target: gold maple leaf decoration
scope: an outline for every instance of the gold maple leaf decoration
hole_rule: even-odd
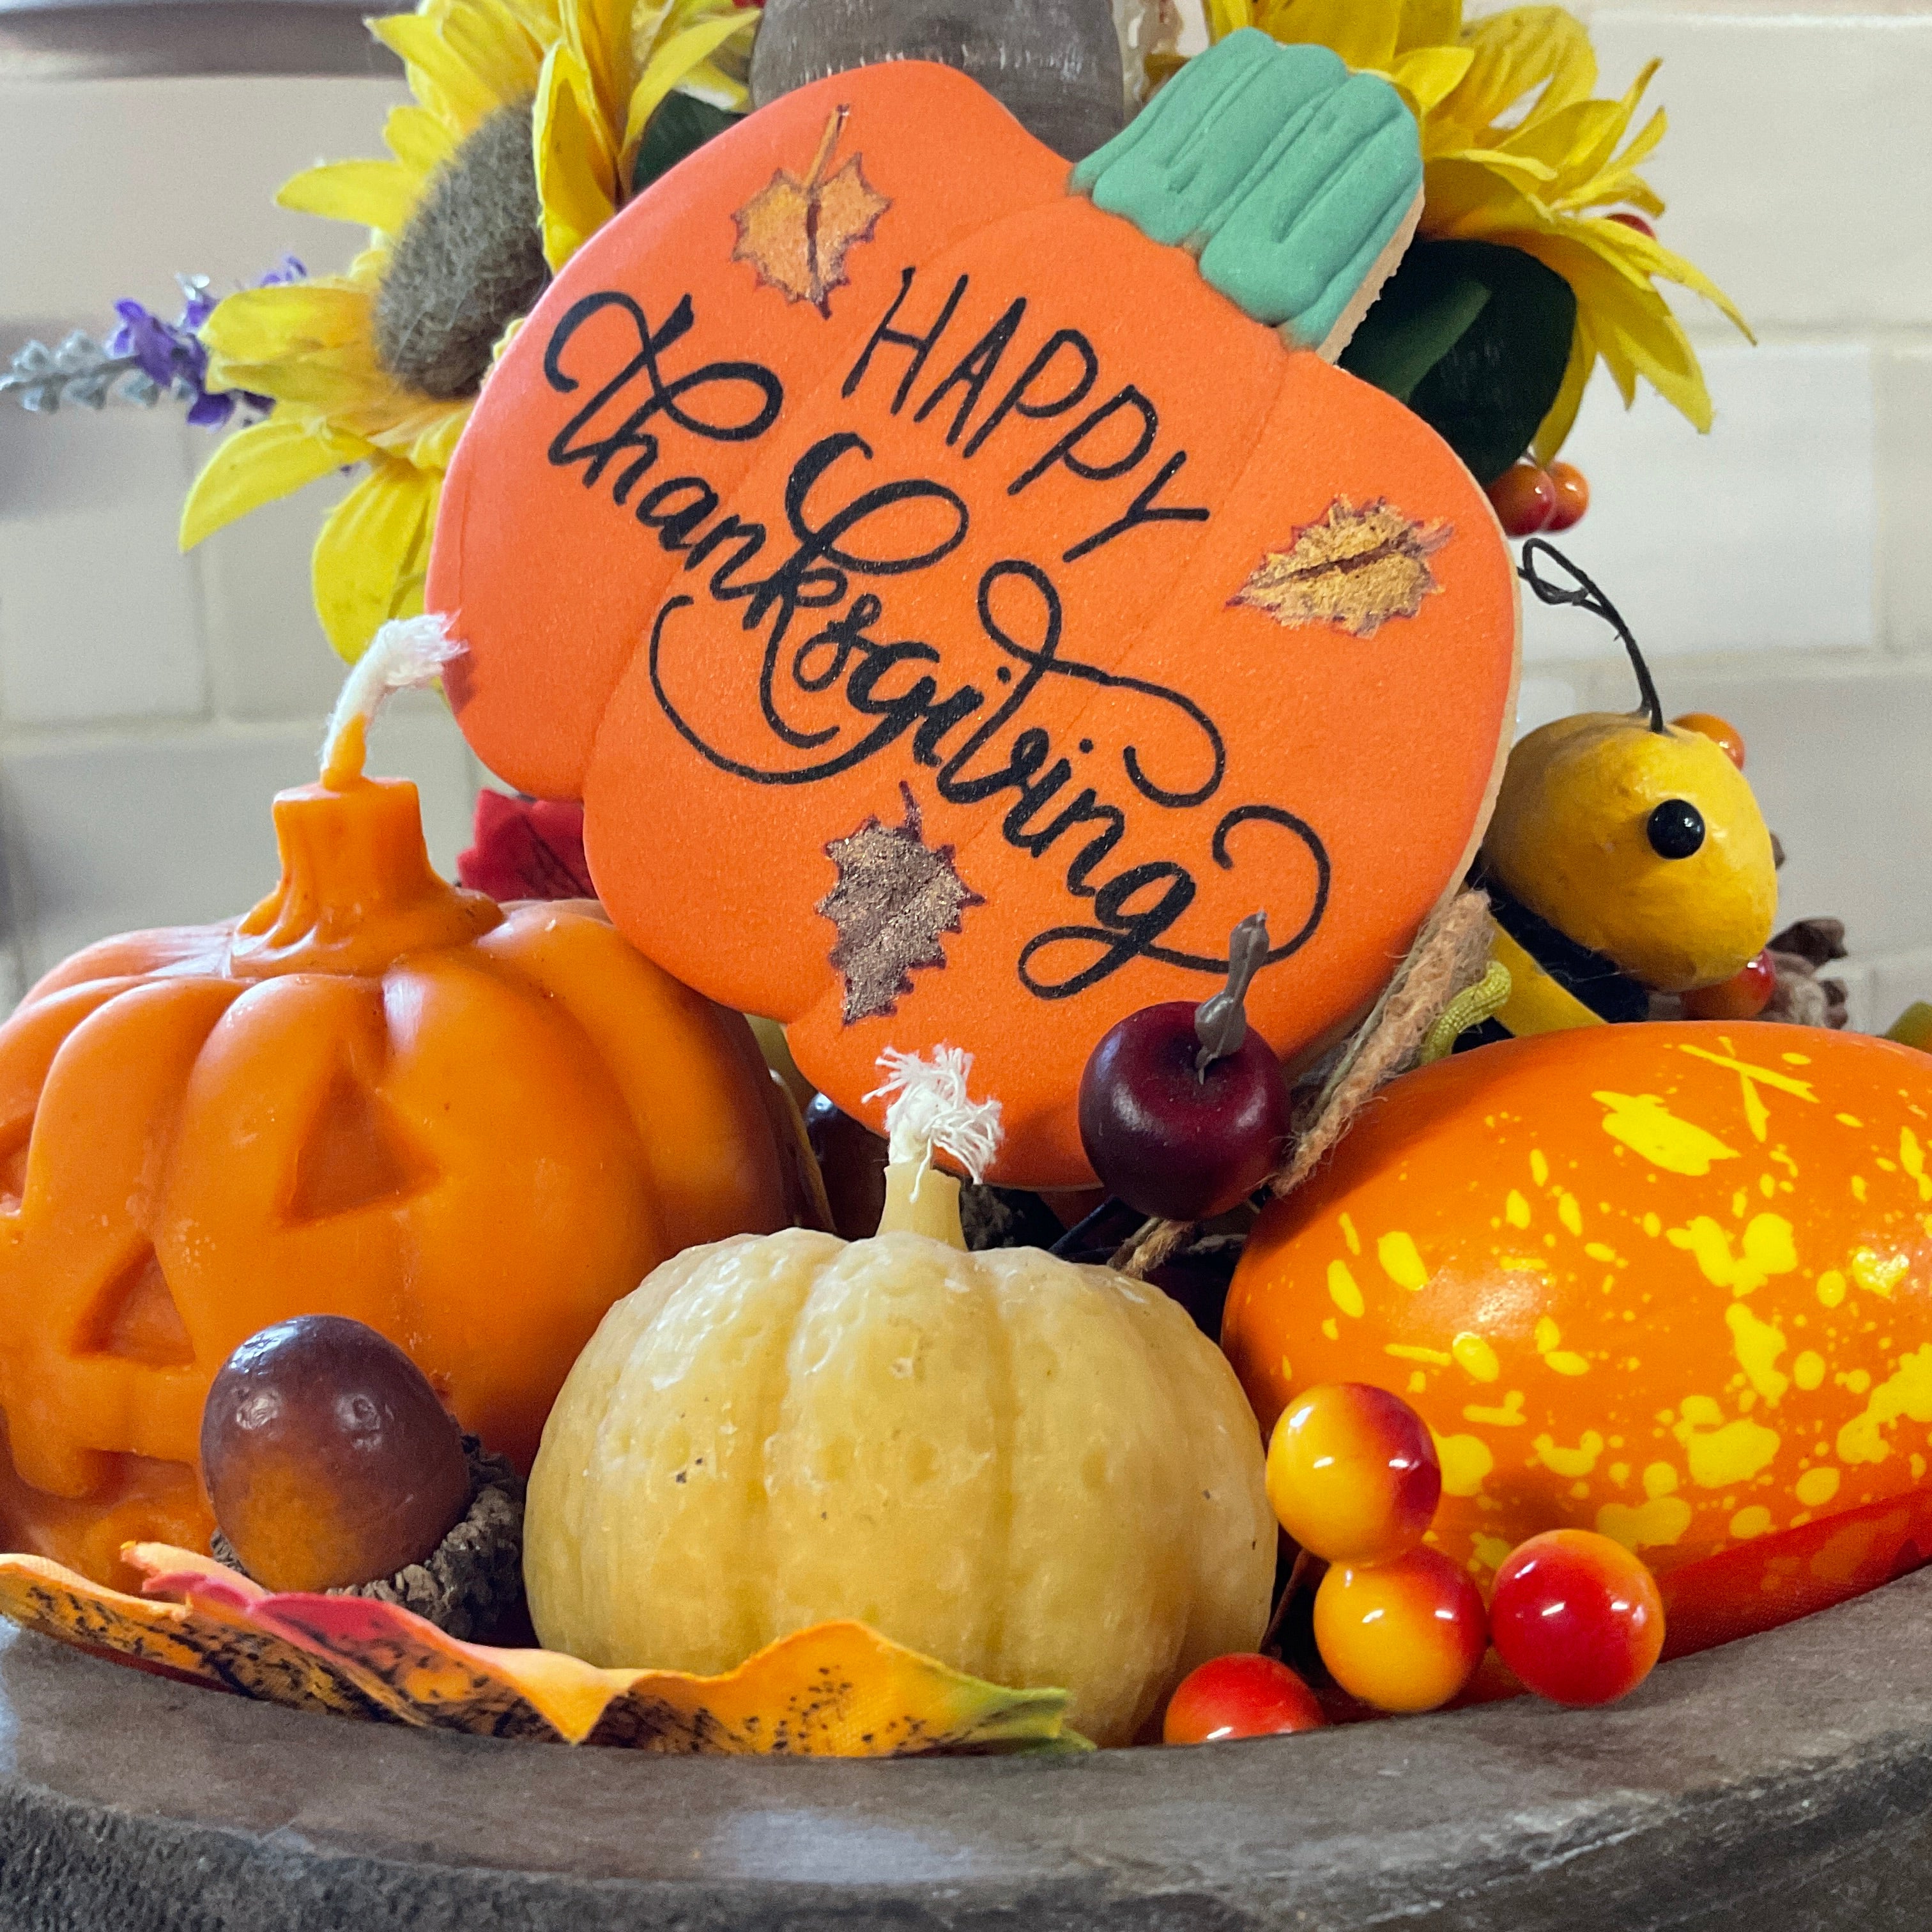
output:
[[[986,902],[958,876],[952,844],[932,847],[925,843],[919,808],[908,787],[899,786],[907,815],[902,824],[891,827],[873,815],[854,832],[830,842],[824,849],[838,868],[838,883],[814,910],[834,922],[839,936],[829,959],[844,980],[844,1023],[894,1012],[898,998],[913,991],[911,971],[946,964],[940,935],[962,932],[962,911]]]
[[[850,110],[843,105],[833,110],[807,176],[802,180],[782,169],[734,215],[738,232],[731,260],[751,262],[761,284],[778,289],[789,302],[807,302],[829,320],[830,292],[848,281],[844,260],[853,248],[872,238],[878,220],[892,203],[866,182],[860,154],[854,154],[834,173],[826,173]]]
[[[1446,522],[1418,523],[1379,497],[1358,509],[1345,497],[1336,498],[1323,519],[1295,528],[1287,549],[1269,551],[1229,604],[1258,608],[1286,627],[1329,622],[1359,638],[1370,638],[1385,621],[1418,615],[1425,597],[1441,592],[1427,560],[1454,536],[1454,526]]]

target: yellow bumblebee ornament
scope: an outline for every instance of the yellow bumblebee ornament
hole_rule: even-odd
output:
[[[1773,839],[1738,763],[1712,735],[1666,722],[1653,678],[1624,621],[1593,580],[1544,539],[1526,543],[1520,575],[1541,602],[1588,609],[1611,624],[1630,655],[1642,700],[1634,713],[1583,713],[1553,722],[1526,736],[1512,750],[1474,877],[1492,901],[1492,998],[1508,972],[1508,993],[1487,1019],[1460,1034],[1458,1048],[1502,1038],[1648,1017],[1650,992],[1685,993],[1731,980],[1762,951],[1772,930],[1777,899]],[[1539,556],[1550,558],[1572,581],[1557,583],[1538,569]]]

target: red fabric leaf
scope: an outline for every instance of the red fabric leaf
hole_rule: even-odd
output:
[[[478,796],[473,828],[474,844],[458,856],[460,884],[502,902],[596,897],[584,848],[584,811],[582,804],[512,796],[486,788]]]

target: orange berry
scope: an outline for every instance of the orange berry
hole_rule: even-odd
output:
[[[1726,980],[1684,993],[1682,1001],[1686,1018],[1702,1020],[1740,1020],[1755,1018],[1768,1004],[1777,988],[1776,970],[1767,948]]]
[[[1498,1570],[1490,1609],[1498,1654],[1530,1690],[1556,1702],[1576,1706],[1598,1706],[1624,1696],[1642,1682],[1657,1663],[1665,1637],[1664,1612],[1654,1578],[1640,1558],[1606,1536],[1580,1529],[1562,1529],[1532,1537],[1514,1551]]]
[[[1547,472],[1556,493],[1556,506],[1544,528],[1550,532],[1562,532],[1579,522],[1589,506],[1590,487],[1582,472],[1572,464],[1558,461],[1551,465]]]
[[[1336,1564],[1325,1574],[1315,1599],[1314,1633],[1322,1661],[1341,1687],[1356,1698],[1387,1712],[1418,1712],[1438,1708],[1462,1690],[1481,1662],[1489,1639],[1481,1594],[1468,1576],[1438,1551],[1420,1546],[1388,1563],[1361,1566]]]
[[[1683,715],[1671,721],[1674,727],[1707,736],[1716,742],[1738,769],[1743,770],[1745,761],[1745,749],[1742,733],[1727,721],[1713,714],[1694,712]]]
[[[1527,537],[1545,529],[1556,508],[1557,490],[1548,473],[1532,463],[1521,461],[1512,466],[1488,485],[1486,492],[1506,536],[1513,538]]]
[[[1381,1562],[1415,1546],[1432,1522],[1441,1495],[1441,1468],[1427,1426],[1400,1397],[1369,1384],[1317,1384],[1295,1399],[1276,1422],[1265,1466],[1268,1494],[1280,1522],[1301,1547],[1330,1562]]]
[[[1306,1731],[1322,1726],[1325,1720],[1312,1693],[1298,1674],[1277,1660],[1258,1654],[1236,1653],[1213,1659],[1195,1669],[1182,1682],[1170,1700],[1163,1718],[1163,1742],[1170,1744],[1188,1744]]]

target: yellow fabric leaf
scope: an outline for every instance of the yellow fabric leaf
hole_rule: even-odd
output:
[[[255,508],[280,498],[370,453],[368,446],[330,431],[326,426],[279,412],[267,420],[236,431],[220,443],[196,478],[184,506],[179,531],[179,547],[185,552],[220,529]]]
[[[278,206],[292,211],[354,222],[393,234],[400,232],[420,196],[420,179],[398,162],[371,160],[327,164],[297,174],[284,184],[275,196]]]
[[[532,139],[537,184],[542,206],[542,233],[545,258],[553,273],[560,272],[580,245],[612,218],[616,208],[616,160],[592,96],[592,81],[580,56],[561,41],[550,49],[544,64],[533,111]]]
[[[620,148],[628,164],[652,115],[675,87],[735,34],[749,32],[758,17],[754,10],[745,9],[683,29],[654,50],[629,99]]]
[[[357,1597],[270,1593],[192,1552],[158,1544],[128,1544],[122,1554],[168,1602],[106,1590],[40,1558],[0,1556],[0,1612],[58,1640],[172,1669],[210,1688],[227,1684],[272,1702],[477,1734],[674,1753],[880,1757],[1016,1749],[1084,1750],[1084,1742],[1063,1728],[1066,1694],[1058,1689],[1008,1689],[965,1676],[854,1622],[824,1622],[782,1637],[730,1672],[710,1678],[674,1670],[604,1670],[560,1652],[496,1648],[458,1641],[400,1607]]]
[[[323,525],[312,556],[312,584],[316,614],[332,646],[346,662],[356,662],[383,622],[419,612],[429,532],[440,489],[440,478],[392,459],[377,458],[374,471],[342,500]]]

